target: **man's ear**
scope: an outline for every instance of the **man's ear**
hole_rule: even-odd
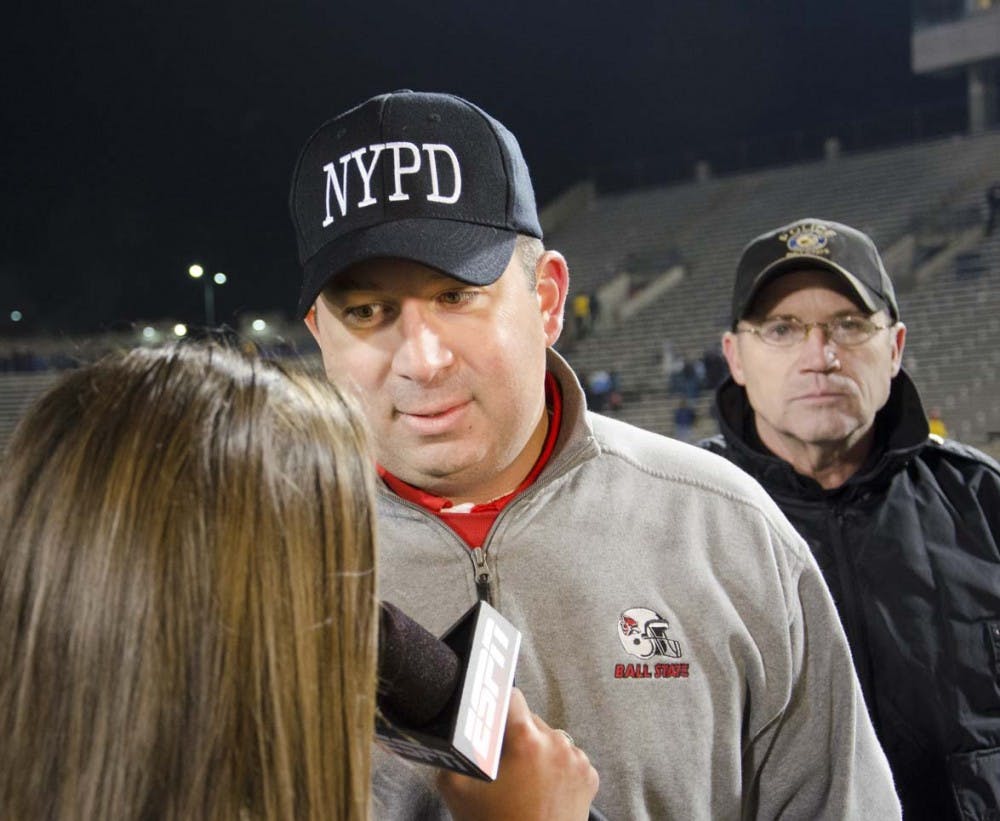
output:
[[[569,287],[569,271],[565,258],[558,252],[549,250],[544,252],[538,259],[535,270],[536,280],[536,292],[539,303],[547,345],[552,347],[558,339],[563,329],[564,310]]]
[[[902,364],[902,356],[905,345],[906,333],[906,327],[902,322],[898,322],[889,329],[891,336],[892,352],[891,373],[892,379],[898,374]]]
[[[303,320],[317,344],[320,342],[317,313],[315,304],[309,308],[309,309]]]
[[[730,372],[734,380],[738,385],[745,386],[746,381],[743,372],[737,334],[731,331],[726,331],[722,338],[722,351],[729,366]]]

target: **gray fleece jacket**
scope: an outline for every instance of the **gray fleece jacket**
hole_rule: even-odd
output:
[[[761,487],[724,458],[587,411],[581,388],[566,362],[550,350],[548,366],[561,386],[564,413],[555,451],[538,480],[501,511],[481,551],[473,551],[437,518],[381,486],[379,494],[380,594],[438,635],[475,603],[479,589],[523,634],[516,680],[532,710],[552,726],[567,729],[600,773],[601,787],[594,804],[610,819],[894,819],[900,815],[888,765],[869,722],[839,618],[809,549]],[[381,819],[448,818],[428,788],[428,769],[378,752],[375,770],[375,815]]]

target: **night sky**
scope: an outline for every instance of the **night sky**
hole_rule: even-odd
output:
[[[87,3],[60,1],[5,10],[7,34],[0,58],[2,149],[0,156],[0,332],[120,329],[140,320],[167,317],[195,324],[202,320],[202,290],[185,272],[196,261],[231,278],[217,295],[217,319],[233,324],[244,311],[293,311],[299,277],[286,201],[290,173],[301,144],[322,121],[374,94],[398,88],[449,91],[468,97],[505,123],[520,139],[541,204],[593,172],[624,185],[629,175],[607,170],[676,164],[708,147],[797,130],[831,129],[853,118],[871,119],[920,104],[962,98],[962,78],[914,78],[909,69],[910,10],[907,0],[860,0],[769,3],[729,0],[604,3],[508,0],[505,4],[378,2],[374,3],[148,0]],[[6,317],[14,307],[25,315],[15,328]]]

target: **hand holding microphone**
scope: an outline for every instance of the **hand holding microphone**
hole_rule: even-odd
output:
[[[437,787],[455,821],[492,821],[496,819],[522,819],[526,821],[579,821],[594,816],[590,806],[599,786],[599,777],[585,753],[576,747],[565,732],[551,728],[539,717],[531,713],[521,692],[515,688],[511,697],[502,754],[497,779],[491,783],[443,770],[437,776]]]
[[[520,640],[520,632],[486,602],[479,601],[439,640],[393,605],[383,602],[380,615],[378,705],[376,736],[385,747],[406,758],[490,781],[496,777]]]
[[[589,818],[604,821],[603,815],[589,806],[599,787],[599,775],[566,731],[553,729],[530,711],[521,692],[512,686],[521,633],[484,601],[476,604],[440,640],[392,605],[383,602],[380,619],[377,736],[383,745],[409,759],[442,768],[436,784],[455,821],[497,821],[501,819],[570,821]]]

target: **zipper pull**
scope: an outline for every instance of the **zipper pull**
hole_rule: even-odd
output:
[[[484,549],[480,547],[471,549],[472,557],[475,568],[475,580],[478,599],[490,603],[490,571],[487,562],[486,554]]]

